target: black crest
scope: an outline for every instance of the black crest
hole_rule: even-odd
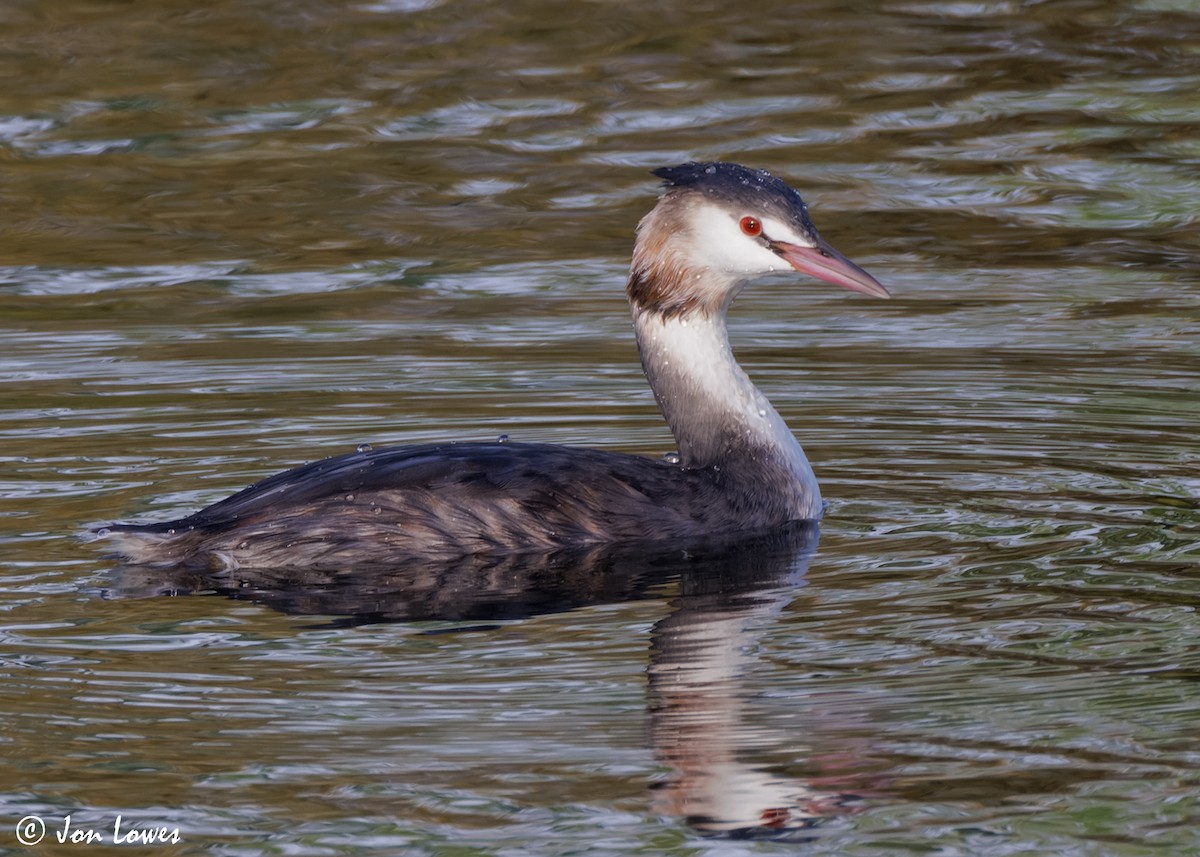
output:
[[[752,169],[738,164],[726,162],[691,162],[680,165],[653,170],[652,174],[663,179],[665,187],[684,189],[701,193],[723,203],[754,208],[772,208],[786,219],[798,220],[801,225],[810,230],[812,226],[807,213],[807,205],[797,191],[766,170]]]

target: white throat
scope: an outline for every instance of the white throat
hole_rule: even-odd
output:
[[[805,453],[777,411],[736,362],[731,349],[723,314],[692,313],[670,317],[634,308],[634,326],[644,369],[663,413],[677,441],[682,464],[695,467],[733,467],[761,469],[783,477],[800,517],[819,518],[822,498]]]

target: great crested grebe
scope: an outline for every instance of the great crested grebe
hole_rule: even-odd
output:
[[[689,163],[653,171],[665,184],[658,204],[640,221],[627,287],[635,334],[645,374],[678,445],[678,458],[669,460],[549,444],[506,442],[445,443],[365,450],[307,464],[269,477],[190,516],[162,523],[109,525],[119,556],[137,565],[205,567],[346,567],[483,554],[547,551],[618,541],[677,540],[763,529],[822,516],[819,487],[802,449],[778,413],[735,361],[728,340],[725,313],[743,286],[760,275],[790,268],[857,292],[888,298],[888,292],[870,275],[829,246],[816,232],[800,194],[769,173],[730,163]]]

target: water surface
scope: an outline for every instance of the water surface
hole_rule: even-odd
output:
[[[794,854],[871,855],[1200,855],[1199,606],[1200,397],[1200,143],[1200,14],[1188,3],[589,4],[263,3],[22,3],[0,9],[6,87],[0,95],[0,575],[0,670],[3,680],[0,850],[20,854],[16,820],[37,814],[50,829],[37,854],[81,854],[52,838],[64,818],[110,835],[114,821],[180,830],[157,854]],[[892,288],[894,301],[872,301],[817,284],[772,279],[739,300],[732,325],[739,356],[803,441],[831,504],[819,537],[698,554],[467,570],[468,589],[497,594],[483,610],[426,610],[421,580],[297,581],[285,588],[254,579],[209,597],[159,594],[189,582],[123,577],[76,535],[91,523],[182,514],[293,463],[380,443],[509,436],[661,455],[672,447],[637,365],[621,287],[634,227],[654,198],[653,167],[717,157],[769,168],[802,189],[823,235]]]

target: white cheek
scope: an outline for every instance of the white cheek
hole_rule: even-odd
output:
[[[709,268],[729,273],[744,274],[764,273],[780,270],[787,270],[791,267],[758,239],[747,235],[741,229],[738,217],[717,206],[705,206],[694,213],[691,220],[689,257],[696,263]],[[811,246],[811,240],[797,234],[788,224],[773,218],[762,217],[763,233],[775,239],[803,246]]]
[[[689,256],[696,262],[713,269],[731,273],[747,273],[766,272],[784,268],[788,265],[759,240],[743,234],[737,218],[722,209],[714,207],[705,207],[693,215],[691,222]]]

